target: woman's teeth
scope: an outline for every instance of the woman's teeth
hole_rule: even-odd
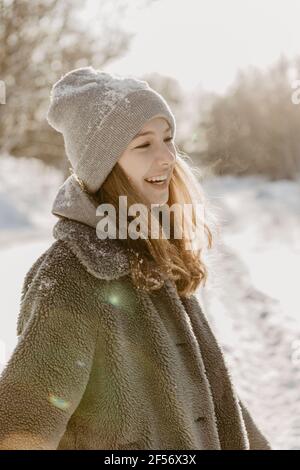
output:
[[[144,180],[152,184],[162,185],[166,182],[167,178],[167,176],[163,176],[159,177],[155,177],[147,179]]]
[[[161,181],[147,181],[146,179],[146,181],[151,183],[152,184],[161,185],[165,183],[165,180]]]

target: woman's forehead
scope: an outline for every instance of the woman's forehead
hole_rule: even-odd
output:
[[[170,124],[166,118],[162,117],[154,117],[147,121],[140,130],[137,135],[138,135],[143,132],[153,130],[160,130],[165,131],[171,128]]]

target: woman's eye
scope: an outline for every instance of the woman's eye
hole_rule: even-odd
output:
[[[151,143],[146,143],[140,146],[134,148],[136,149],[143,148],[144,148],[149,146],[150,144]],[[170,137],[165,139],[165,141],[170,141],[174,138],[172,136]]]
[[[147,146],[151,144],[148,143],[146,143],[142,145],[134,148],[136,148],[136,149],[148,147]]]

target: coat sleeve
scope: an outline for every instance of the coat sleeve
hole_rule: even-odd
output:
[[[28,317],[14,350],[0,377],[0,449],[56,449],[72,414],[80,402],[88,382],[92,366],[97,334],[97,325],[94,318],[93,311],[80,288],[75,272],[49,277],[39,271],[22,302],[19,317]]]
[[[269,442],[258,427],[244,402],[238,397],[239,406],[240,405],[248,437],[249,440],[250,450],[272,450],[271,446]]]

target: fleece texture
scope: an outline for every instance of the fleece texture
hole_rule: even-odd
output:
[[[197,298],[193,295],[188,298],[179,297],[174,283],[167,278],[160,290],[149,293],[135,288],[131,282],[127,253],[118,240],[99,240],[94,228],[77,220],[60,217],[53,229],[54,242],[34,263],[25,276],[17,327],[18,343],[0,378],[0,449],[110,449],[115,450],[138,449],[234,450],[271,449],[270,443],[255,423],[234,389],[224,356]]]

